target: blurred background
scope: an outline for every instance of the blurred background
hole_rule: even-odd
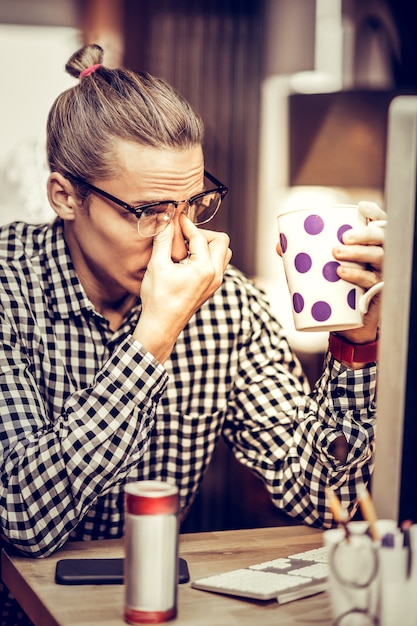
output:
[[[275,217],[279,206],[370,199],[383,205],[387,116],[389,104],[395,95],[417,92],[417,41],[413,2],[406,0],[0,0],[0,224],[19,219],[38,223],[53,218],[46,197],[45,122],[51,103],[60,92],[75,83],[63,70],[68,57],[84,43],[99,43],[105,50],[105,64],[146,70],[167,80],[176,87],[202,116],[206,125],[205,157],[207,169],[231,188],[213,227],[230,233],[234,264],[264,287],[313,384],[319,372],[327,338],[321,333],[298,333],[293,329],[290,305],[280,259],[274,254],[277,235]],[[289,523],[272,508],[259,481],[240,468],[221,445],[200,494],[183,529],[191,531]]]

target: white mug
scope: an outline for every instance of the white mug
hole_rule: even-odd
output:
[[[287,211],[277,216],[280,242],[285,272],[291,297],[295,330],[306,331],[340,331],[363,326],[363,316],[367,311],[370,299],[383,288],[383,281],[366,291],[360,287],[339,278],[336,269],[341,264],[353,267],[364,267],[360,264],[348,262],[339,263],[333,256],[332,249],[342,242],[342,234],[350,228],[367,226],[366,218],[359,212],[357,205],[335,205],[319,208],[307,208]],[[381,227],[387,225],[383,219],[372,223]]]

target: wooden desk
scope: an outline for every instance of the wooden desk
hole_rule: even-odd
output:
[[[9,589],[37,626],[123,626],[124,585],[61,586],[54,583],[55,564],[61,558],[114,557],[123,556],[123,540],[108,540],[69,544],[51,557],[44,559],[32,559],[8,556],[3,550],[2,557],[2,576]],[[316,547],[321,545],[321,532],[304,526],[289,526],[272,528],[187,534],[180,536],[180,553],[188,562],[191,580]],[[234,598],[192,589],[189,584],[179,585],[178,604],[178,618],[168,623],[174,626],[268,626],[305,626],[311,625],[330,626],[331,616],[327,592],[280,606],[274,601],[262,603]]]

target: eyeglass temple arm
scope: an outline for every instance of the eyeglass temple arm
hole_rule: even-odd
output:
[[[228,190],[227,186],[222,183],[211,174],[205,169],[204,171],[204,175],[214,184],[219,188],[224,189],[227,191]]]

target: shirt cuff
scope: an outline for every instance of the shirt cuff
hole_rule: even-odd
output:
[[[328,352],[326,356],[326,369],[329,373],[328,377],[324,376],[322,380],[323,388],[323,392],[329,399],[331,405],[336,412],[356,411],[360,411],[365,409],[374,408],[376,396],[377,368],[377,363],[372,363],[368,364],[362,368],[356,370],[349,368],[336,359]]]
[[[144,396],[158,400],[166,388],[168,376],[164,366],[154,358],[152,354],[146,351],[140,343],[129,336],[120,344],[102,369],[102,375],[106,376],[106,373],[125,393],[138,398]]]

